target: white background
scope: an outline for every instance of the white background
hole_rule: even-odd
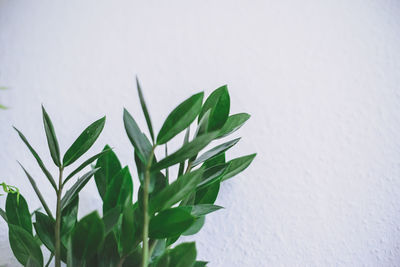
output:
[[[21,161],[35,178],[53,209],[55,196],[32,156],[10,126],[14,125],[22,130],[47,164],[52,166],[42,125],[40,103],[44,104],[53,120],[63,153],[88,124],[106,114],[107,120],[105,130],[88,155],[96,153],[107,143],[114,147],[122,162],[134,169],[132,148],[125,134],[122,121],[122,108],[127,107],[145,131],[145,125],[134,86],[134,75],[139,74],[155,127],[157,132],[168,113],[180,102],[195,92],[204,90],[207,94],[221,85],[228,84],[231,96],[232,113],[247,112],[253,116],[237,135],[244,137],[228,154],[228,158],[257,152],[258,156],[251,167],[239,176],[223,184],[217,204],[227,208],[209,216],[203,229],[195,238],[200,259],[210,261],[209,267],[224,266],[400,266],[400,26],[400,3],[396,1],[347,0],[327,1],[104,1],[2,1],[0,5],[0,84],[11,88],[0,92],[0,102],[11,107],[8,111],[0,112],[0,176],[2,180],[18,186],[29,201],[32,212],[40,204],[15,160]],[[0,221],[0,265],[18,266],[10,251],[6,224]],[[100,206],[95,185],[91,181],[81,196],[80,216]],[[0,206],[4,207],[4,195],[0,200]]]

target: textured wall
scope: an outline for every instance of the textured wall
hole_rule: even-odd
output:
[[[199,89],[208,92],[225,83],[229,84],[233,112],[246,111],[253,117],[238,135],[245,137],[230,152],[231,157],[257,152],[259,156],[245,173],[225,183],[217,203],[227,208],[209,216],[203,231],[196,237],[200,258],[211,261],[210,266],[400,266],[400,33],[400,5],[398,1],[343,0],[333,1],[131,1],[66,1],[1,1],[0,5],[0,84],[13,88],[0,94],[0,101],[11,106],[10,110],[0,113],[0,175],[6,182],[18,185],[31,203],[31,209],[37,208],[39,203],[16,162],[21,161],[34,176],[54,208],[54,196],[34,160],[11,128],[14,124],[25,133],[47,163],[51,163],[42,128],[40,104],[44,104],[52,117],[63,151],[69,146],[84,127],[106,113],[107,123],[104,133],[90,153],[98,152],[106,142],[114,147],[124,163],[133,167],[132,149],[124,133],[122,121],[122,107],[126,106],[144,127],[144,120],[140,110],[133,81],[134,73],[141,78],[154,123],[158,130],[166,114],[178,103]],[[0,265],[17,266],[8,245],[6,225],[0,221]],[[93,182],[84,191],[80,216],[101,205]],[[4,197],[0,197],[0,205],[4,207]]]

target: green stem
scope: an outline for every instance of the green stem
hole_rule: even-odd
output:
[[[145,172],[145,177],[143,192],[143,218],[144,216],[143,225],[143,244],[142,263],[142,267],[148,267],[149,251],[148,235],[149,233],[149,224],[148,203],[149,193],[150,175],[150,171],[151,165],[154,155],[154,151],[156,146],[154,145],[152,148],[146,167]]]
[[[59,169],[59,187],[57,191],[57,199],[55,229],[55,267],[61,267],[61,255],[60,251],[61,245],[60,231],[61,225],[61,204],[62,188],[63,188],[62,181],[63,169],[62,165]]]

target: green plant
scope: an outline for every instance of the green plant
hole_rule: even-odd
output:
[[[106,145],[103,151],[86,161],[66,178],[62,178],[63,169],[71,162],[70,158],[76,159],[89,149],[97,137],[101,130],[96,131],[96,136],[85,146],[75,145],[81,149],[79,153],[66,153],[62,164],[59,157],[59,150],[51,121],[43,108],[43,114],[46,133],[51,155],[55,164],[59,167],[60,175],[58,186],[52,181],[41,160],[20,132],[21,137],[34,155],[49,181],[54,185],[59,204],[55,221],[49,210],[46,214],[35,211],[35,231],[40,240],[56,257],[56,267],[62,260],[69,266],[94,266],[189,267],[205,266],[206,262],[196,261],[196,248],[194,242],[184,243],[173,246],[182,235],[188,236],[198,233],[204,224],[206,215],[222,208],[215,203],[222,182],[234,176],[248,167],[254,158],[253,154],[226,161],[224,153],[240,140],[236,139],[221,144],[199,155],[201,151],[214,140],[222,138],[237,130],[251,117],[244,113],[229,115],[230,101],[227,87],[223,86],[217,89],[203,102],[204,93],[195,94],[180,104],[168,115],[156,137],[154,133],[151,120],[138,80],[137,83],[138,95],[148,128],[150,139],[142,132],[133,117],[124,108],[123,119],[126,133],[134,149],[135,162],[139,183],[137,200],[133,202],[133,181],[129,168],[122,166],[116,154]],[[5,214],[11,217],[16,214],[24,220],[8,220],[10,232],[10,244],[17,259],[26,266],[43,266],[43,260],[39,246],[35,240],[26,202],[22,195],[18,204],[13,194],[8,194]],[[102,203],[102,218],[95,210],[78,221],[76,216],[78,208],[78,193],[89,180],[93,175]],[[72,186],[61,199],[63,186],[76,174],[97,159],[95,166]],[[186,131],[182,146],[173,153],[168,154],[167,143],[183,131]],[[31,176],[24,170],[47,212],[47,207]],[[156,157],[156,149],[164,146],[165,154],[159,161]],[[176,165],[177,177],[172,178],[168,170]],[[196,132],[190,138],[190,127],[196,121]],[[79,137],[75,143],[84,144],[88,138]],[[23,247],[24,252],[18,251]]]

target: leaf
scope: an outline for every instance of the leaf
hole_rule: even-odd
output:
[[[109,232],[105,239],[103,243],[103,245],[99,253],[98,254],[98,267],[111,267],[118,266],[118,265],[120,258],[118,252],[118,246],[114,232]]]
[[[202,178],[202,181],[198,184],[197,189],[200,189],[206,187],[211,184],[220,181],[224,173],[225,173],[229,166],[229,163],[224,163],[226,164],[217,165],[207,169],[205,171]]]
[[[73,267],[82,266],[86,266],[85,263],[97,252],[101,245],[103,241],[104,237],[104,225],[97,212],[95,211],[86,216],[79,221],[76,225],[71,235],[70,248],[68,251],[68,266],[75,266]]]
[[[184,145],[178,150],[167,157],[161,160],[157,163],[152,166],[151,169],[152,172],[161,170],[168,167],[185,160],[197,154],[201,150],[209,144],[216,136],[216,132],[211,132],[213,133],[208,133],[200,136],[196,138],[192,141]]]
[[[182,175],[184,171],[185,165],[185,161],[184,159],[181,163],[180,161],[178,173],[178,177]],[[187,144],[189,141],[190,130],[190,126],[189,126],[186,131],[184,139],[183,145]]]
[[[173,237],[181,234],[191,226],[196,219],[186,209],[181,207],[176,207],[178,208],[173,208],[164,210],[160,212],[155,216],[151,218],[149,226],[149,237],[152,238],[157,238],[157,239]]]
[[[220,182],[218,181],[216,182],[211,184],[207,186],[196,191],[195,204],[212,204],[216,201],[219,191],[220,186]]]
[[[224,164],[225,162],[225,153],[220,153],[220,154],[216,156],[205,161],[203,165],[202,166],[206,168],[206,169],[212,167],[216,165]]]
[[[201,216],[201,217],[196,218],[194,223],[184,232],[181,234],[184,236],[188,236],[193,235],[199,232],[203,226],[205,222],[205,216]]]
[[[1,208],[0,209],[0,216],[4,219],[6,223],[8,223],[8,219],[5,211]]]
[[[207,204],[196,204],[198,205],[194,205],[191,210],[191,214],[194,216],[203,216],[207,214],[211,213],[220,209],[223,209],[223,207],[217,205]]]
[[[123,117],[125,129],[129,139],[133,146],[134,146],[135,150],[143,164],[146,164],[151,152],[152,148],[152,147],[149,141],[141,131],[136,122],[126,109],[124,109],[124,112]]]
[[[204,104],[198,118],[199,122],[208,110],[211,110],[210,116],[208,120],[209,120],[208,129],[209,131],[213,131],[222,128],[226,121],[229,115],[230,105],[230,99],[227,87],[228,86],[224,85],[213,91],[207,99]]]
[[[201,92],[192,96],[184,101],[169,114],[162,127],[157,137],[157,144],[160,145],[166,143],[174,137],[179,133],[185,129],[193,122],[200,111],[204,94],[205,93]]]
[[[224,174],[222,178],[222,181],[224,181],[236,175],[246,169],[251,163],[255,157],[256,155],[256,153],[234,159],[228,162],[230,164],[228,168]]]
[[[35,158],[38,164],[47,178],[51,184],[55,191],[57,191],[57,186],[54,180],[54,179],[44,165],[43,162],[37,153],[32,147],[29,143],[25,136],[20,132],[17,128],[13,127],[17,132],[22,140],[26,145]]]
[[[53,218],[53,216],[50,210],[41,193],[37,186],[35,181],[32,176],[28,173],[21,163],[17,161],[18,163],[21,167],[25,173],[31,185],[39,199],[43,207],[48,215],[49,216],[52,218]]]
[[[217,138],[222,138],[234,132],[240,128],[250,117],[250,115],[246,113],[239,113],[237,114],[236,114],[229,116],[227,120],[219,132],[219,134]]]
[[[29,257],[25,266],[26,267],[40,267],[43,265],[40,265],[40,263],[36,261],[33,257]]]
[[[17,225],[9,224],[9,242],[14,255],[17,259],[22,265],[26,265],[30,257],[39,264],[39,266],[43,266],[43,256],[40,247],[36,242],[33,236],[29,233],[23,228]]]
[[[85,174],[80,178],[77,181],[65,194],[61,200],[61,210],[62,210],[77,196],[82,189],[87,183],[94,174],[98,169],[92,169],[92,170]]]
[[[149,206],[149,214],[153,214],[153,213],[170,207],[175,204],[181,200],[190,193],[193,192],[197,185],[200,181],[202,177],[204,171],[201,167],[201,169],[187,173],[163,189],[152,198],[150,199]]]
[[[35,212],[35,214],[36,222],[33,224],[36,232],[38,236],[44,245],[52,252],[54,252],[55,248],[55,239],[54,235],[55,223],[54,219],[52,219],[44,214],[40,212]]]
[[[96,121],[86,128],[74,142],[70,147],[65,154],[63,158],[63,166],[67,166],[73,163],[87,151],[88,151],[97,139],[104,127],[105,123],[106,117],[104,117]]]
[[[98,172],[95,173],[94,177],[98,191],[100,195],[103,200],[106,193],[107,186],[109,185],[112,179],[122,168],[119,160],[114,152],[109,149],[111,149],[107,144],[104,148],[102,153],[108,151],[107,153],[101,155],[98,159],[96,163],[95,168],[100,168]]]
[[[206,267],[206,266],[208,262],[202,261],[196,261],[193,266],[194,267]]]
[[[212,110],[208,110],[203,116],[199,122],[194,136],[196,137],[201,135],[207,132],[208,130],[209,119],[211,111]]]
[[[132,202],[133,190],[133,184],[131,176],[128,167],[126,166],[117,174],[113,178],[110,184],[107,189],[104,199],[103,204],[103,213],[106,213],[110,209],[114,207],[119,206],[122,208],[127,204]]]
[[[121,216],[121,207],[117,206],[116,207],[109,209],[103,216],[103,222],[105,226],[105,233],[108,234],[114,227],[118,222]]]
[[[218,155],[226,151],[237,143],[240,139],[241,138],[236,138],[238,139],[235,139],[217,146],[206,152],[199,157],[195,160],[193,161],[192,165],[193,167],[196,166],[201,163]]]
[[[183,243],[177,246],[169,252],[170,261],[169,262],[169,266],[172,267],[192,267],[196,259],[197,254],[196,249],[195,242],[190,242],[192,243]]]
[[[130,254],[134,249],[134,238],[135,234],[134,221],[134,208],[133,204],[130,204],[125,207],[123,211],[122,219],[121,232],[120,242],[122,250],[122,255],[124,256]]]
[[[112,152],[111,148],[108,149],[103,151],[91,157],[84,162],[80,165],[73,171],[67,176],[63,182],[63,186],[64,185],[75,175],[90,164],[97,159],[102,157],[106,155],[107,154]],[[101,169],[95,174],[95,178],[96,178],[96,174],[101,171]],[[96,168],[98,167],[97,165]]]
[[[56,136],[52,122],[48,114],[42,104],[42,106],[43,120],[45,132],[51,156],[55,165],[59,167],[61,166],[59,145]]]
[[[0,105],[0,109],[6,110],[7,109],[9,108],[1,104]]]
[[[142,266],[141,263],[142,259],[142,255],[141,248],[138,248],[131,254],[126,258],[122,266],[125,267],[138,267]]]
[[[152,254],[151,255],[151,261],[154,262],[156,258],[157,258],[163,254],[165,252],[166,248],[166,239],[160,239],[153,241],[156,242],[155,247]]]
[[[32,235],[32,222],[27,203],[25,199],[22,195],[19,196],[19,200],[17,194],[10,193],[7,195],[6,204],[6,214],[8,219],[8,223],[11,224],[19,226],[25,230],[30,234]]]
[[[78,195],[62,210],[61,215],[61,239],[64,245],[67,245],[69,237],[69,236],[77,221],[78,208],[79,204],[79,197]]]
[[[151,119],[145,102],[141,87],[137,76],[136,79],[137,89],[141,105],[146,121],[149,131],[151,138],[154,144],[154,134]]]

